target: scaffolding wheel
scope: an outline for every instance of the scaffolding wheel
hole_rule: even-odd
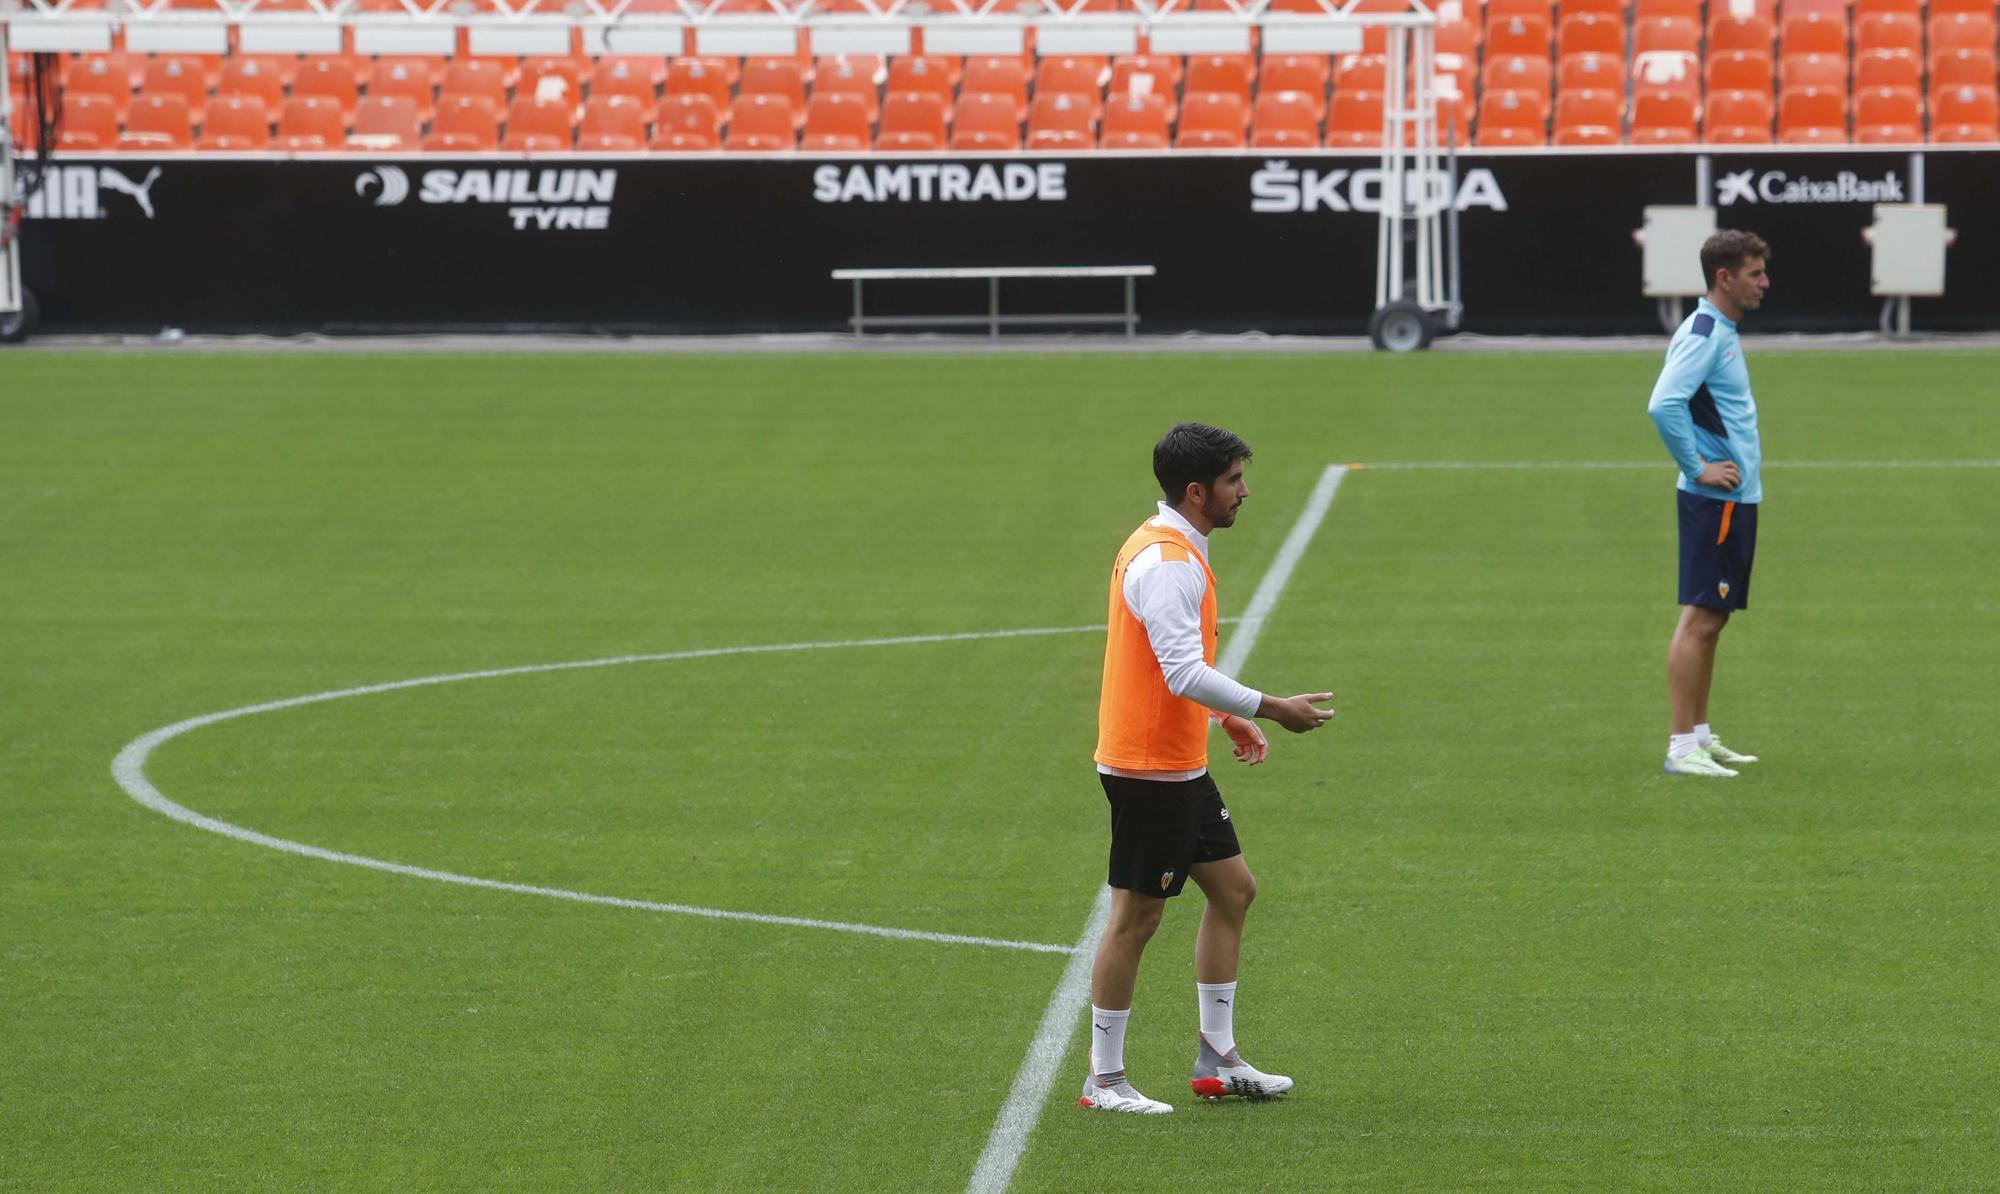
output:
[[[33,293],[24,289],[22,293],[22,309],[0,315],[0,343],[17,343],[23,341],[38,322],[38,305]]]
[[[1376,348],[1398,353],[1404,353],[1428,348],[1436,331],[1431,314],[1416,303],[1397,300],[1374,311],[1369,324],[1370,338]]]

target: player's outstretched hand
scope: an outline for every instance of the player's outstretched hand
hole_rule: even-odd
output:
[[[1290,732],[1302,733],[1315,729],[1334,716],[1334,709],[1319,709],[1317,705],[1332,699],[1332,693],[1311,693],[1282,698],[1266,695],[1258,711],[1258,716],[1275,721]]]
[[[1697,478],[1699,483],[1713,487],[1731,490],[1737,489],[1741,484],[1741,474],[1738,465],[1732,460],[1706,462]]]
[[[1229,715],[1222,718],[1221,725],[1234,744],[1234,754],[1239,761],[1252,765],[1260,764],[1268,755],[1268,742],[1262,731],[1250,720],[1234,715]]]

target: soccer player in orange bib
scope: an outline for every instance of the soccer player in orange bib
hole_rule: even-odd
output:
[[[1260,1072],[1238,1055],[1232,1028],[1244,918],[1257,890],[1219,792],[1207,769],[1208,729],[1213,720],[1230,736],[1237,760],[1254,766],[1266,757],[1267,741],[1251,717],[1268,719],[1297,734],[1315,729],[1333,716],[1327,692],[1279,698],[1259,693],[1214,670],[1218,637],[1215,580],[1208,561],[1208,536],[1233,524],[1249,490],[1243,473],[1252,449],[1233,433],[1193,422],[1171,427],[1154,449],[1153,468],[1167,500],[1126,541],[1115,558],[1109,589],[1109,618],[1095,761],[1110,808],[1112,835],[1109,870],[1113,907],[1093,965],[1090,1070],[1078,1102],[1087,1109],[1163,1114],[1174,1108],[1137,1092],[1127,1078],[1122,1053],[1138,966],[1167,904],[1191,878],[1206,898],[1195,947],[1200,1030],[1191,1087],[1197,1096],[1266,1098],[1292,1089],[1292,1078]]]

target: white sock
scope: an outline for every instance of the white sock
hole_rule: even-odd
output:
[[[1200,1033],[1215,1051],[1226,1056],[1234,1050],[1233,1017],[1237,986],[1236,981],[1222,984],[1198,984]]]
[[[1699,745],[1704,748],[1710,746],[1715,739],[1709,723],[1702,723],[1694,726],[1694,735]]]
[[[1092,1041],[1090,1054],[1092,1073],[1096,1075],[1108,1075],[1124,1070],[1123,1054],[1127,1023],[1130,1013],[1129,1009],[1112,1011],[1097,1008],[1094,1004],[1091,1009]]]
[[[1674,757],[1690,753],[1700,748],[1699,736],[1693,732],[1686,734],[1671,734],[1668,752],[1668,757]]]

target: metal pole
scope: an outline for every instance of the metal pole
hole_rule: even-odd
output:
[[[11,86],[0,85],[0,314],[12,314],[22,309],[24,302],[20,277],[19,255],[15,231],[18,227],[12,220],[15,197],[15,177],[13,154]],[[9,62],[6,23],[0,20],[0,70]],[[39,121],[41,114],[38,106],[35,115]],[[36,103],[40,102],[39,90]]]
[[[1124,281],[1125,299],[1125,320],[1126,334],[1128,338],[1134,338],[1136,334],[1136,300],[1135,296],[1136,278],[1131,275],[1127,275]]]
[[[999,277],[996,275],[989,278],[989,321],[991,338],[997,340],[999,336]]]
[[[853,335],[858,340],[863,336],[863,279],[856,277],[853,281],[853,309],[854,313],[851,321],[853,326]]]

